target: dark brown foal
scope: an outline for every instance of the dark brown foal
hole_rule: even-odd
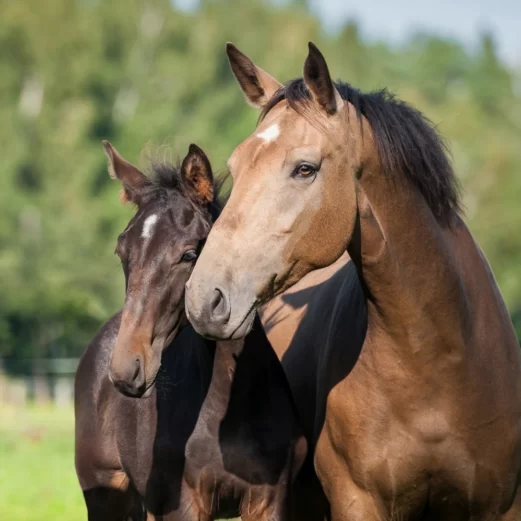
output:
[[[155,178],[151,180],[122,158],[105,142],[111,174],[123,184],[123,196],[137,206],[137,211],[118,241],[117,252],[121,258],[127,286],[124,308],[104,325],[81,359],[75,382],[76,442],[76,469],[84,495],[90,521],[165,520],[205,520],[240,516],[245,520],[282,520],[290,517],[292,484],[306,456],[306,442],[301,431],[285,375],[259,323],[245,339],[218,343],[200,338],[186,321],[184,313],[184,288],[200,248],[218,212],[211,169],[204,152],[193,146],[180,169],[162,166],[154,168]]]

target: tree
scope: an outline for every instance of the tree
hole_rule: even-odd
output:
[[[123,303],[123,274],[113,253],[116,238],[131,216],[131,209],[119,206],[117,186],[108,177],[100,140],[109,138],[125,156],[146,166],[147,153],[174,159],[184,154],[190,142],[199,143],[209,154],[216,170],[222,169],[232,148],[254,129],[257,113],[245,104],[230,73],[224,51],[225,41],[231,40],[282,81],[301,75],[308,39],[316,42],[326,54],[333,74],[367,90],[387,86],[425,112],[437,124],[452,146],[456,168],[465,187],[468,223],[490,260],[517,327],[521,332],[521,205],[521,156],[521,99],[513,88],[513,73],[498,59],[491,34],[484,34],[479,51],[473,55],[457,42],[432,35],[416,35],[401,48],[366,42],[352,20],[336,35],[327,34],[305,5],[297,9],[293,2],[275,4],[260,0],[201,1],[193,12],[181,12],[169,0],[146,0],[102,2],[73,0],[27,0],[23,2],[0,2],[0,113],[0,150],[0,203],[2,210],[0,229],[0,356],[23,358],[34,356],[78,356],[103,321]]]

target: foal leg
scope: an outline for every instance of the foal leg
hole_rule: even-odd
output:
[[[276,486],[261,486],[252,486],[245,491],[240,506],[240,513],[242,521],[289,521],[289,510],[288,497],[285,489],[281,490]]]
[[[241,504],[241,517],[243,521],[324,521],[328,518],[329,506],[326,498],[314,469],[312,456],[310,455],[303,463],[298,465],[298,472],[295,479],[290,474],[296,471],[291,468],[291,472],[283,473],[278,484],[273,486],[255,486],[246,490]]]
[[[289,491],[290,497],[290,517],[291,521],[323,521],[329,518],[329,504],[315,471],[311,453],[306,460],[295,481]]]
[[[114,476],[114,484],[120,486],[110,486],[110,484],[98,484],[93,487],[83,491],[88,514],[88,521],[150,521],[144,508],[141,500],[134,488],[129,484],[128,479],[125,474],[122,472]]]
[[[208,503],[208,498],[198,490],[193,488],[186,483],[185,479],[182,479],[180,492],[170,492],[168,496],[169,500],[164,508],[165,512],[147,521],[212,521],[215,519],[212,511],[211,498]]]

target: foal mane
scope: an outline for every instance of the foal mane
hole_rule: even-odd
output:
[[[455,216],[463,212],[460,197],[460,184],[454,173],[449,157],[446,143],[431,122],[419,111],[397,98],[385,89],[368,93],[364,93],[345,82],[336,82],[335,86],[343,99],[349,102],[354,106],[360,125],[362,115],[366,118],[371,126],[383,171],[389,175],[400,172],[419,190],[438,222],[444,226],[450,226]],[[289,106],[303,116],[309,113],[309,103],[312,97],[303,79],[299,78],[291,81],[277,91],[262,110],[259,121],[263,119],[270,110],[282,100],[287,100]]]
[[[159,200],[165,202],[173,201],[176,193],[182,197],[189,197],[188,187],[183,177],[180,160],[175,164],[152,159],[147,170],[146,175],[148,182],[143,190],[143,198],[148,201],[155,200]],[[223,173],[214,177],[213,190],[213,200],[211,204],[210,209],[213,220],[217,218],[225,204],[229,193],[223,189],[228,177],[229,173]]]

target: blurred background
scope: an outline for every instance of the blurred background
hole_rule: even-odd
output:
[[[223,44],[229,39],[282,82],[300,75],[310,39],[324,52],[333,75],[365,90],[386,87],[424,111],[450,143],[457,172],[465,189],[466,220],[490,260],[520,338],[521,334],[521,124],[521,2],[505,0],[420,2],[413,0],[351,2],[344,0],[232,0],[228,1],[164,0],[0,0],[0,518],[14,521],[87,519],[73,464],[72,381],[78,358],[101,324],[122,305],[125,281],[114,251],[116,239],[131,216],[132,209],[119,205],[119,186],[109,178],[100,140],[109,139],[128,160],[143,166],[150,151],[173,160],[184,156],[191,141],[206,149],[216,170],[222,169],[231,150],[253,130],[258,114],[246,105],[229,70]]]

